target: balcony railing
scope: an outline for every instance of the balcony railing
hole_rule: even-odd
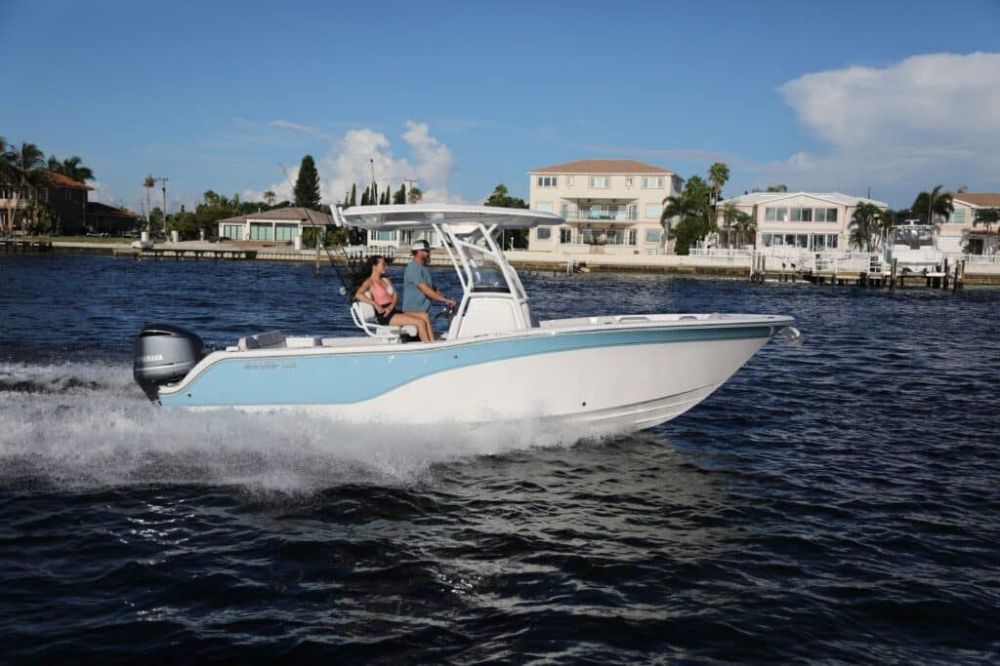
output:
[[[615,211],[603,210],[592,210],[563,211],[559,214],[568,221],[588,221],[592,222],[611,221],[638,221],[638,215],[636,210],[619,210]]]

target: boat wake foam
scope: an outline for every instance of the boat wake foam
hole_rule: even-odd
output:
[[[160,408],[150,403],[131,379],[131,367],[120,363],[69,363],[42,365],[0,363],[0,485],[42,485],[73,490],[145,484],[233,485],[266,492],[309,492],[343,484],[412,485],[432,481],[436,464],[534,447],[570,446],[586,434],[528,424],[464,427],[446,425],[408,429],[376,422],[367,425],[337,424],[325,419],[289,413],[196,412]]]

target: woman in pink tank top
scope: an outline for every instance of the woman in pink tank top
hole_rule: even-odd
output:
[[[379,325],[403,326],[408,325],[415,326],[420,340],[426,342],[433,340],[428,320],[421,317],[400,312],[396,307],[398,300],[398,295],[390,279],[385,276],[387,265],[384,257],[373,255],[366,262],[369,269],[369,274],[357,289],[355,295],[355,300],[369,304],[374,308]]]

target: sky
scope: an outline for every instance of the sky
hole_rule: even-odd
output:
[[[480,202],[501,182],[513,195],[528,198],[528,170],[579,159],[633,159],[663,167],[685,177],[704,174],[712,162],[724,161],[732,172],[723,196],[781,183],[790,189],[870,196],[899,209],[935,185],[978,192],[1000,192],[1000,0],[799,2],[790,0],[606,1],[404,2],[209,2],[141,3],[112,0],[0,0],[0,135],[10,142],[29,141],[61,159],[78,154],[97,176],[91,198],[142,211],[146,174],[168,178],[168,209],[194,205],[206,190],[256,200],[268,189],[287,197],[304,154],[315,156],[325,202],[341,200],[352,182],[370,183],[372,162],[381,188],[413,179],[431,201]]]

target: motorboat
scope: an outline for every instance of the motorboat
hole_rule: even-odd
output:
[[[456,271],[462,293],[441,340],[411,343],[404,328],[377,325],[371,307],[358,301],[349,305],[358,334],[344,337],[288,336],[275,330],[241,338],[235,344],[207,353],[199,336],[169,323],[147,325],[134,340],[134,376],[148,396],[165,407],[259,411],[293,411],[351,423],[415,424],[513,424],[533,422],[582,427],[593,432],[626,432],[649,428],[679,416],[709,396],[775,335],[797,337],[792,317],[766,314],[603,314],[537,321],[531,309],[525,287],[497,242],[503,231],[564,223],[558,215],[530,210],[424,203],[409,205],[359,206],[333,212],[337,224],[374,231],[432,232]]]
[[[926,275],[942,276],[944,256],[935,241],[935,226],[918,223],[914,220],[908,220],[906,224],[894,226],[889,229],[885,251],[885,264],[890,267],[894,261],[900,274],[911,273],[920,273]]]

